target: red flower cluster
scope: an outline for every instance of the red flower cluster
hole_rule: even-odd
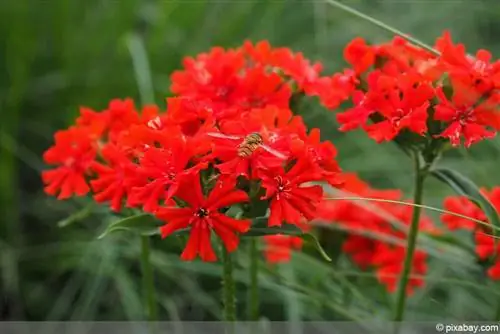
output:
[[[109,202],[112,210],[120,211],[123,205],[134,208],[141,208],[165,221],[160,233],[165,237],[181,229],[190,228],[190,237],[182,256],[183,260],[191,260],[199,256],[205,261],[213,261],[217,258],[211,244],[212,230],[220,237],[228,251],[234,251],[239,244],[238,234],[248,231],[252,222],[248,219],[236,219],[225,214],[229,207],[256,200],[269,201],[269,226],[279,226],[283,223],[298,224],[315,216],[317,205],[323,196],[322,187],[306,184],[315,181],[338,185],[339,168],[335,162],[336,150],[331,142],[321,142],[318,128],[308,131],[301,117],[293,115],[288,105],[292,94],[318,95],[325,80],[319,76],[321,65],[313,65],[299,53],[294,53],[285,48],[272,49],[266,41],[253,45],[248,42],[243,47],[232,50],[214,48],[208,53],[184,60],[184,69],[173,73],[171,91],[177,95],[167,99],[167,110],[163,113],[157,106],[147,106],[139,113],[132,100],[112,100],[106,110],[98,112],[83,107],[75,125],[55,134],[55,145],[47,150],[44,156],[46,162],[57,167],[42,174],[46,192],[63,200],[73,195],[83,196],[92,189],[96,202]]]
[[[490,236],[492,233],[491,229],[486,226],[467,219],[448,214],[442,214],[442,220],[450,230],[457,230],[461,229],[473,232],[476,245],[475,250],[479,259],[484,260],[491,259],[495,262],[488,270],[487,274],[491,278],[496,280],[500,279],[500,242],[495,247],[495,239]],[[450,196],[444,200],[444,208],[449,211],[454,212],[478,220],[488,223],[488,219],[481,209],[467,198],[462,196]],[[496,187],[489,191],[485,189],[481,189],[482,194],[490,201],[497,211],[500,210],[500,187]]]
[[[336,85],[337,91],[343,91],[344,101],[351,96],[354,106],[346,111],[336,115],[342,132],[362,127],[370,137],[378,142],[391,141],[403,131],[408,131],[427,138],[448,138],[453,146],[459,146],[462,137],[467,147],[483,139],[492,138],[500,127],[500,117],[495,110],[499,106],[500,70],[500,61],[491,62],[491,54],[485,50],[479,50],[475,57],[468,55],[463,44],[453,44],[449,33],[445,32],[436,42],[436,49],[440,52],[439,56],[411,44],[400,37],[396,37],[389,43],[371,46],[361,38],[354,39],[344,50],[344,57],[352,68],[336,76],[342,78],[343,86]],[[323,95],[319,95],[324,104],[328,106],[332,103]]]
[[[406,250],[406,232],[394,226],[391,222],[398,222],[404,228],[408,228],[411,220],[412,206],[383,202],[368,202],[368,204],[359,201],[339,200],[326,200],[318,207],[318,215],[319,219],[337,224],[348,233],[343,246],[343,251],[351,256],[354,262],[362,269],[375,268],[379,282],[386,286],[389,292],[395,292],[400,273],[402,273]],[[345,183],[342,189],[350,196],[357,196],[365,198],[392,200],[400,200],[403,194],[398,190],[377,190],[372,188],[353,174],[344,174]],[[427,268],[427,255],[424,251],[417,249],[414,256],[411,275],[425,275]],[[437,233],[430,219],[424,216],[419,223],[419,230],[430,233]],[[411,294],[415,287],[421,287],[425,281],[417,276],[409,279],[407,293]]]

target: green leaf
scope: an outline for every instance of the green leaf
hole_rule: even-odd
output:
[[[128,231],[144,236],[150,236],[159,234],[159,228],[163,223],[154,217],[148,214],[140,214],[134,216],[128,217],[114,222],[109,225],[106,229],[97,239],[101,239],[110,234],[119,231]]]
[[[90,204],[79,210],[68,217],[58,222],[57,225],[61,228],[66,227],[74,223],[82,220],[89,216],[92,213],[93,203],[90,203]]]
[[[253,219],[253,223],[249,231],[243,234],[242,233],[242,237],[258,237],[268,235],[282,234],[287,235],[294,235],[299,236],[303,234],[303,231],[295,225],[289,224],[283,224],[282,226],[270,227],[268,225],[268,217],[258,217]]]
[[[309,234],[305,234],[301,235],[301,238],[306,242],[307,242],[311,243],[325,260],[329,262],[332,262],[332,260],[325,251],[320,244],[317,238],[313,235],[308,233]]]
[[[485,214],[490,224],[492,225],[493,233],[496,237],[500,228],[500,219],[498,213],[495,208],[487,198],[482,195],[479,189],[471,180],[459,173],[453,170],[442,168],[439,168],[431,170],[431,174],[441,181],[447,184],[456,192],[461,195],[465,196],[478,206]]]
[[[297,236],[303,239],[307,243],[312,244],[324,259],[331,262],[332,260],[326,253],[320,244],[317,238],[313,235],[308,233],[304,233],[300,228],[295,225],[291,224],[284,224],[279,227],[268,227],[268,217],[259,217],[254,219],[253,220],[253,224],[248,232],[242,235],[242,237],[258,237],[268,235],[273,235],[280,234],[284,235]]]

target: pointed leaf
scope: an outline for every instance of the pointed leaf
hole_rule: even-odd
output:
[[[301,235],[301,238],[305,241],[311,243],[325,260],[329,262],[332,262],[332,260],[325,251],[320,244],[318,240],[314,235],[308,233],[306,234]]]
[[[68,217],[62,220],[57,223],[58,227],[63,228],[61,227],[66,227],[72,224],[82,220],[89,216],[92,213],[93,203],[90,203],[90,204],[79,210]]]
[[[431,170],[431,174],[441,181],[449,185],[454,191],[463,196],[465,196],[482,209],[487,217],[489,222],[492,226],[493,232],[494,235],[498,235],[498,231],[500,228],[500,219],[498,213],[495,208],[487,198],[481,193],[479,189],[471,180],[454,170],[442,168]]]
[[[258,237],[268,235],[282,234],[287,235],[302,235],[303,231],[295,225],[291,224],[283,224],[282,226],[268,227],[268,217],[258,217],[253,219],[253,223],[249,231],[243,234],[242,233],[242,237]]]
[[[106,229],[98,238],[99,239],[103,238],[111,233],[119,231],[129,231],[141,235],[146,236],[150,236],[159,234],[159,227],[164,224],[159,220],[152,216],[148,214],[141,214],[137,215],[118,220],[110,224]]]

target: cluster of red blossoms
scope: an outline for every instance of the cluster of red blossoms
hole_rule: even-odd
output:
[[[333,85],[344,94],[338,93],[338,102],[351,98],[354,106],[337,116],[341,131],[348,131],[358,128],[364,129],[371,138],[379,142],[392,140],[404,130],[426,138],[448,138],[453,146],[459,146],[463,137],[466,148],[483,139],[492,138],[500,127],[500,117],[496,111],[500,103],[500,61],[491,61],[491,54],[485,50],[478,50],[475,57],[466,53],[464,45],[453,43],[449,33],[445,32],[442,37],[438,38],[435,45],[438,55],[411,44],[398,36],[389,43],[378,45],[369,45],[361,38],[354,39],[344,50],[344,58],[353,67],[336,76]],[[324,105],[335,107],[330,99],[322,101]]]
[[[442,214],[442,220],[450,230],[467,230],[473,232],[476,246],[475,249],[477,255],[480,260],[492,260],[492,266],[488,269],[487,273],[489,277],[495,280],[500,280],[500,242],[495,244],[495,240],[492,236],[492,230],[487,225],[479,224],[473,221],[453,215],[447,214]],[[452,196],[445,199],[444,204],[444,208],[449,211],[461,214],[489,224],[487,217],[481,209],[467,198],[462,196]],[[490,191],[485,189],[481,189],[482,194],[489,200],[497,211],[500,212],[500,187],[495,187]]]
[[[397,283],[402,272],[406,251],[406,240],[412,214],[412,206],[383,202],[370,202],[370,205],[360,202],[345,200],[331,200],[325,199],[318,209],[318,219],[337,225],[348,232],[342,247],[343,251],[350,256],[355,263],[363,270],[373,268],[380,283],[384,284],[389,292],[394,292],[397,288]],[[371,188],[368,184],[359,179],[355,174],[344,174],[345,183],[342,189],[349,196],[387,200],[401,200],[403,194],[398,190],[379,190]],[[410,278],[407,288],[407,293],[412,294],[415,287],[421,287],[424,283],[422,277],[427,273],[427,254],[418,248],[414,254],[410,275],[416,276]],[[418,226],[421,232],[432,234],[439,233],[428,217],[422,216]]]
[[[56,166],[42,174],[46,192],[61,199],[93,193],[95,201],[108,203],[113,211],[120,211],[124,205],[131,208],[140,208],[164,221],[161,231],[163,238],[181,229],[190,228],[188,243],[181,256],[182,260],[193,260],[199,255],[203,261],[216,261],[216,256],[211,243],[212,231],[216,233],[230,253],[238,247],[240,234],[247,232],[251,226],[251,217],[245,205],[253,201],[267,202],[269,226],[279,226],[283,223],[300,224],[314,218],[317,206],[323,196],[322,187],[308,182],[326,182],[337,187],[339,168],[335,160],[336,150],[331,142],[321,142],[319,129],[307,130],[301,117],[295,116],[289,108],[292,94],[324,95],[323,99],[329,100],[325,87],[332,84],[333,78],[320,77],[321,65],[312,64],[299,53],[294,53],[286,48],[272,48],[266,41],[254,45],[248,42],[238,49],[214,48],[209,52],[184,60],[184,69],[173,73],[171,90],[176,96],[167,99],[166,111],[155,105],[147,105],[139,112],[131,99],[112,100],[104,111],[98,112],[82,107],[76,124],[55,134],[55,144],[44,153],[45,162]],[[243,216],[233,217],[226,213],[231,206],[241,206]]]

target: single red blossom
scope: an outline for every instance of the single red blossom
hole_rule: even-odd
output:
[[[342,178],[340,175],[341,170],[335,159],[337,155],[337,150],[331,141],[325,141],[321,142],[320,131],[318,128],[313,128],[305,139],[301,148],[299,148],[303,151],[297,154],[306,158],[318,169],[318,173],[322,175],[323,179],[331,185],[335,187],[339,186],[343,183]]]
[[[322,197],[323,192],[322,187],[317,185],[311,186],[304,186],[304,183],[321,180],[321,175],[310,168],[310,163],[304,159],[299,159],[291,169],[287,172],[281,167],[276,169],[262,170],[259,173],[262,183],[262,187],[266,189],[266,194],[261,198],[270,200],[270,214],[268,222],[269,226],[281,226],[283,222],[290,224],[300,224],[302,219],[312,220],[315,216],[315,210]]]
[[[465,140],[464,147],[469,147],[476,142],[485,139],[491,139],[496,135],[496,131],[488,130],[489,125],[488,121],[481,116],[483,110],[479,107],[475,106],[476,99],[472,98],[473,102],[468,94],[454,93],[451,102],[445,95],[442,88],[438,88],[436,92],[440,102],[435,108],[434,119],[449,123],[447,128],[438,136],[448,138],[453,146],[459,146],[462,136]]]
[[[243,54],[240,50],[225,50],[219,47],[214,47],[207,53],[201,53],[195,58],[188,57],[183,60],[185,70],[174,72],[171,77],[172,84],[170,89],[173,93],[183,97],[190,97],[202,100],[207,99],[219,102],[224,102],[236,85],[238,81],[238,73],[244,68],[245,62]]]
[[[95,145],[88,130],[84,128],[71,127],[67,130],[62,130],[55,133],[55,144],[44,153],[43,158],[46,163],[52,165],[57,165],[58,167],[48,170],[42,172],[42,179],[45,185],[45,192],[50,195],[54,195],[58,194],[58,199],[66,199],[73,195],[82,196],[88,193],[90,189],[86,181],[86,175],[96,155],[96,150]]]
[[[461,83],[463,87],[468,87],[470,91],[475,91],[482,95],[491,91],[492,89],[500,87],[500,61],[491,62],[492,55],[489,51],[481,49],[477,51],[475,57],[468,55],[463,44],[454,44],[451,38],[449,31],[445,31],[442,36],[436,41],[436,47],[441,53],[440,61],[447,67],[451,77],[457,84]]]
[[[208,100],[201,100],[185,97],[174,97],[170,98],[167,98],[167,116],[169,121],[173,124],[179,125],[184,135],[191,137],[203,132],[203,129],[212,127],[219,121],[227,118],[231,118],[236,114],[236,110],[232,109],[231,111],[225,110],[225,112],[212,101]]]
[[[139,115],[135,107],[134,103],[132,99],[127,98],[123,100],[115,99],[110,101],[108,107],[104,112],[107,116],[107,128],[109,140],[115,142],[123,132],[129,129],[132,124],[139,124],[140,120]]]
[[[217,259],[210,240],[212,230],[217,234],[224,244],[227,251],[232,252],[237,249],[239,242],[237,234],[247,232],[251,224],[250,219],[237,220],[222,214],[219,210],[237,203],[250,201],[248,196],[243,190],[235,190],[235,182],[227,178],[218,181],[206,198],[203,194],[198,174],[191,174],[179,189],[177,193],[178,198],[188,203],[188,207],[163,207],[155,213],[157,217],[167,223],[160,229],[163,239],[179,229],[190,228],[190,235],[186,247],[181,256],[182,260],[189,261],[193,260],[199,255],[203,261],[213,261]]]
[[[344,112],[336,115],[336,119],[341,126],[340,126],[339,130],[344,132],[353,130],[365,125],[368,121],[371,115],[377,111],[368,105],[367,100],[367,96],[361,91],[355,91],[353,94],[354,107],[350,108]]]
[[[292,251],[295,250],[299,250],[302,248],[303,242],[302,238],[294,236],[283,235],[277,234],[279,235],[267,235],[263,237],[265,243],[264,256],[267,262],[272,263],[282,263],[291,261]]]
[[[444,208],[449,211],[463,215],[464,218],[449,214],[443,214],[441,217],[442,221],[447,225],[450,230],[461,229],[471,230],[474,234],[475,250],[478,258],[483,260],[490,259],[493,261],[493,265],[489,268],[487,273],[489,277],[495,280],[500,280],[500,243],[495,244],[495,239],[491,235],[492,229],[484,225],[465,218],[468,217],[482,221],[486,224],[490,223],[482,210],[467,198],[462,196],[450,196],[445,199],[444,204]],[[495,187],[490,191],[481,188],[481,193],[487,198],[496,210],[500,210],[500,187]]]
[[[206,167],[206,163],[197,164],[193,166],[189,166],[194,150],[193,146],[182,137],[172,137],[168,146],[151,148],[145,151],[135,172],[143,180],[142,184],[132,188],[127,201],[127,205],[131,207],[142,205],[144,211],[149,212],[155,212],[159,207],[161,201],[167,201],[173,197],[177,192],[182,181],[185,177],[198,174],[200,170]]]
[[[404,72],[411,69],[420,62],[436,59],[436,56],[430,52],[412,44],[402,37],[396,36],[391,40],[393,41],[375,47],[376,49],[377,57],[385,61],[384,68],[388,65],[392,66],[399,72]]]
[[[272,48],[268,41],[262,41],[253,45],[250,41],[246,41],[242,48],[246,55],[254,62],[261,65],[270,67],[274,71],[281,72],[286,76],[291,78],[296,84],[298,89],[305,92],[308,95],[316,95],[317,91],[315,85],[320,76],[323,66],[319,63],[312,63],[299,52],[296,53],[288,48]]]
[[[97,112],[89,108],[85,107],[80,107],[80,116],[76,119],[76,123],[77,127],[84,128],[87,130],[90,136],[93,140],[97,140],[101,139],[108,127],[109,119],[108,113],[104,112]]]
[[[353,66],[354,71],[357,75],[361,74],[365,72],[374,65],[376,57],[376,52],[373,47],[366,44],[365,40],[360,37],[357,37],[350,42],[344,49],[344,58],[349,64]]]
[[[131,157],[129,156],[116,145],[109,143],[102,148],[100,152],[106,163],[105,164],[94,161],[90,168],[97,174],[97,178],[89,182],[95,194],[94,198],[96,202],[100,203],[109,201],[111,209],[116,212],[121,211],[123,199],[129,194],[131,187],[138,185],[142,181],[136,176],[137,165],[133,163]]]
[[[241,76],[238,83],[230,97],[230,103],[237,109],[243,111],[258,108],[263,108],[267,106],[275,106],[278,108],[288,108],[290,98],[292,93],[290,87],[284,84],[283,79],[276,73],[266,73],[264,66],[256,66],[256,67],[245,69]]]
[[[369,136],[378,142],[391,140],[405,128],[413,132],[423,136],[427,133],[427,127],[428,109],[430,105],[428,99],[432,97],[433,93],[431,88],[427,85],[420,84],[415,88],[411,88],[406,91],[393,91],[389,94],[388,101],[391,104],[387,104],[378,111],[386,118],[386,120],[365,126],[365,128]]]
[[[357,86],[360,82],[354,71],[350,69],[346,69],[343,73],[337,73],[330,77],[324,77],[320,78],[312,85],[311,89],[314,93],[310,95],[318,96],[322,105],[329,109],[337,108],[340,104],[347,100],[356,90]]]

